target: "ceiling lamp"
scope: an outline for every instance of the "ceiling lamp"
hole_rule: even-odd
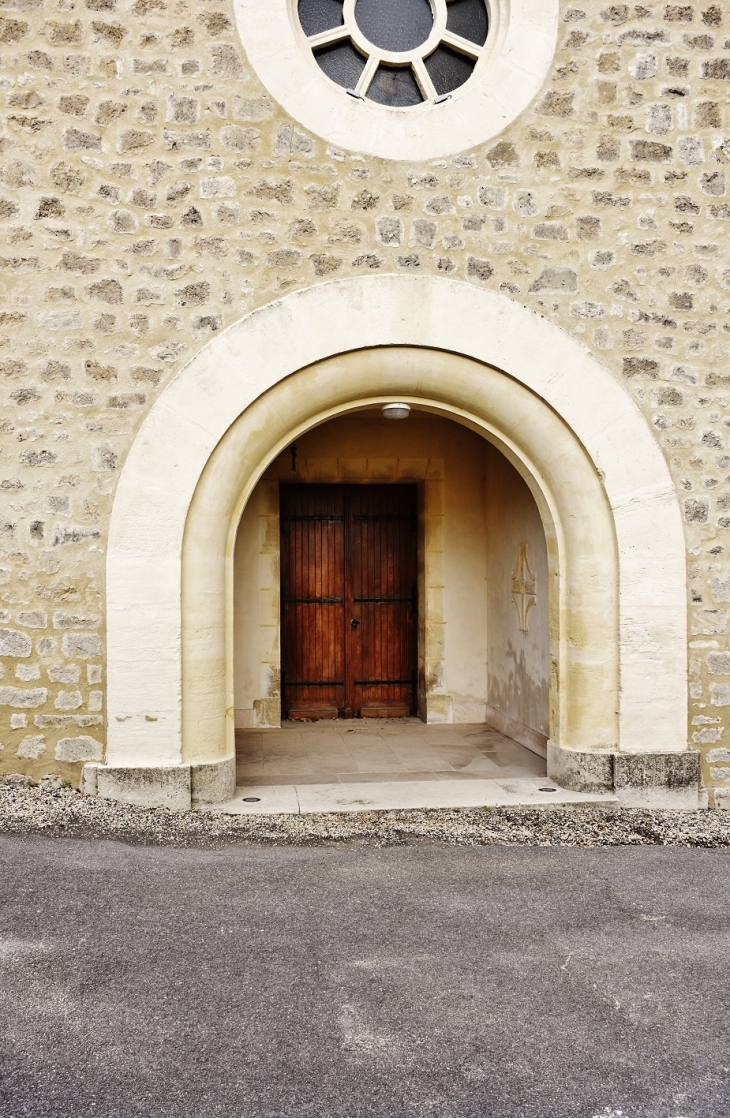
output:
[[[407,403],[399,402],[393,402],[382,405],[381,411],[385,419],[400,420],[409,418],[411,408]]]

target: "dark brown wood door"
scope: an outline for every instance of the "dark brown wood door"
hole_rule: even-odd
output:
[[[405,716],[413,713],[416,696],[417,545],[417,490],[415,485],[377,485],[357,486],[293,484],[281,486],[282,717],[299,718]]]

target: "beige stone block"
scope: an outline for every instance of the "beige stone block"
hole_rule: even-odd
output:
[[[46,745],[45,738],[41,735],[26,735],[21,741],[16,752],[16,756],[21,759],[36,760],[46,753]]]
[[[366,475],[371,481],[391,481],[395,479],[397,472],[398,458],[370,458],[367,460]]]
[[[467,724],[482,724],[485,720],[486,708],[486,703],[473,699],[459,699],[454,695],[452,705],[452,720],[454,723]]]
[[[417,481],[425,478],[428,466],[428,458],[399,458],[396,473],[396,479],[404,481],[409,480],[413,480]]]
[[[269,589],[275,590],[278,594],[279,586],[279,558],[278,549],[275,551],[260,552],[258,557],[259,583],[262,591]]]
[[[55,756],[57,760],[70,762],[87,761],[101,761],[103,754],[103,746],[101,742],[87,735],[80,735],[76,737],[67,737],[59,739],[55,748]]]
[[[430,657],[436,656],[443,658],[441,654],[445,639],[446,627],[442,614],[442,619],[436,616],[426,619],[424,629],[426,641],[426,647]]]
[[[56,698],[54,705],[58,710],[73,710],[77,709],[81,706],[83,701],[81,692],[77,690],[73,691],[66,691],[60,690]]]
[[[281,724],[281,709],[280,702],[274,698],[267,700],[259,700],[254,704],[255,718],[255,725],[262,727],[279,727]]]
[[[443,480],[445,468],[444,461],[442,458],[434,458],[428,460],[428,464],[425,477],[427,481]]]
[[[339,479],[338,462],[336,458],[325,459],[309,458],[306,461],[306,476],[309,481],[330,482],[335,482]]]
[[[429,479],[424,482],[424,514],[428,521],[432,518],[443,516],[445,511],[445,488],[442,480]]]
[[[278,519],[279,511],[279,481],[263,479],[259,483],[257,489],[259,500],[259,505],[258,510],[260,515],[275,515]]]
[[[0,704],[20,708],[36,708],[41,706],[47,701],[48,693],[46,688],[23,689],[8,686],[0,687]]]
[[[103,798],[146,807],[164,807],[174,810],[188,810],[191,805],[191,774],[189,765],[180,765],[149,767],[119,767],[99,765],[94,767],[96,786],[95,794]]]
[[[280,658],[280,627],[278,623],[275,625],[261,625],[259,628],[259,650],[262,664],[273,665],[278,669]]]
[[[273,479],[285,481],[292,478],[292,476],[296,477],[296,472],[291,470],[291,459],[286,460],[281,456],[271,463],[264,474],[264,478],[268,481]],[[301,463],[297,462],[297,471],[301,470]]]
[[[191,764],[190,771],[192,804],[213,804],[227,801],[234,795],[236,782],[236,760],[234,755],[212,763]]]
[[[280,596],[279,585],[273,587],[263,587],[258,590],[258,604],[260,623],[263,625],[277,625],[279,622],[279,608]]]
[[[453,722],[453,717],[452,696],[443,694],[434,694],[429,692],[426,699],[427,719],[427,723],[443,723],[447,724]]]
[[[268,699],[273,697],[278,699],[280,692],[280,670],[278,664],[270,664],[262,663],[260,667],[259,680],[259,688],[262,699]]]
[[[280,545],[280,523],[277,509],[275,515],[268,514],[260,516],[259,521],[261,540],[260,548],[262,553],[267,553],[276,555],[278,560]]]
[[[338,477],[342,482],[351,481],[363,481],[367,479],[367,458],[338,458]]]
[[[30,656],[32,649],[32,641],[28,635],[18,630],[10,629],[0,629],[0,655],[10,657],[25,657]]]
[[[444,550],[445,524],[445,520],[443,516],[436,516],[426,515],[425,547],[427,556],[433,556],[442,555]]]
[[[440,625],[445,622],[444,599],[444,586],[427,586],[425,589],[425,605],[427,626]]]
[[[445,685],[445,664],[443,659],[431,658],[427,656],[424,661],[424,685],[426,694],[434,693],[437,694],[443,692]]]

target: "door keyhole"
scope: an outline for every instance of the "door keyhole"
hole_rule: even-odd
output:
[[[353,618],[352,617],[350,624],[351,624],[351,628],[352,630],[356,630],[358,628],[359,624],[359,619]]]

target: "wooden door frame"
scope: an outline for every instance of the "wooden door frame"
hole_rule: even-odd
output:
[[[425,633],[425,624],[421,625],[422,585],[421,587],[423,528],[423,483],[404,478],[352,480],[354,479],[330,481],[320,478],[314,481],[306,477],[293,477],[285,475],[279,477],[276,490],[277,497],[279,541],[281,557],[281,490],[283,486],[340,486],[343,491],[343,556],[344,570],[343,593],[345,608],[343,617],[344,697],[339,715],[346,718],[359,716],[352,713],[357,705],[354,701],[354,680],[349,666],[352,636],[348,627],[348,619],[354,612],[350,550],[350,498],[347,490],[364,487],[405,486],[415,489],[416,523],[415,557],[416,573],[416,595],[413,639],[414,673],[415,677],[412,689],[412,714],[420,709],[420,642]],[[280,589],[279,606],[279,645],[280,665],[284,662],[283,638],[284,628],[281,594],[283,587],[281,558],[279,564],[279,585]],[[286,682],[283,666],[279,667],[279,681],[280,719],[284,720],[284,705]]]
[[[300,454],[297,459],[298,477],[303,482],[366,484],[392,481],[416,484],[418,496],[417,585],[418,600],[417,635],[417,692],[416,715],[425,722],[452,722],[453,698],[445,689],[445,642],[443,526],[445,465],[442,458],[395,460],[391,458],[369,458],[363,470],[362,459],[337,458],[325,464],[320,459],[308,461]],[[259,600],[262,604],[256,629],[250,630],[252,639],[259,650],[261,691],[246,719],[235,724],[240,727],[276,728],[281,725],[280,628],[280,560],[279,483],[293,481],[287,456],[277,457],[260,478],[252,495],[257,504],[259,549],[250,555],[258,574]]]
[[[326,463],[299,455],[297,459],[297,479],[293,478],[288,461],[278,458],[268,467],[259,484],[259,514],[263,522],[260,537],[259,568],[261,572],[261,594],[269,604],[261,623],[260,646],[263,651],[262,676],[268,681],[266,691],[255,705],[255,725],[265,728],[281,726],[280,643],[272,640],[274,627],[280,633],[281,615],[279,561],[279,483],[368,484],[404,483],[416,485],[418,502],[416,647],[417,673],[416,716],[429,723],[452,722],[453,698],[446,689],[445,644],[443,525],[444,507],[444,460],[440,458],[407,459],[369,457],[363,469],[362,459],[336,458]]]

